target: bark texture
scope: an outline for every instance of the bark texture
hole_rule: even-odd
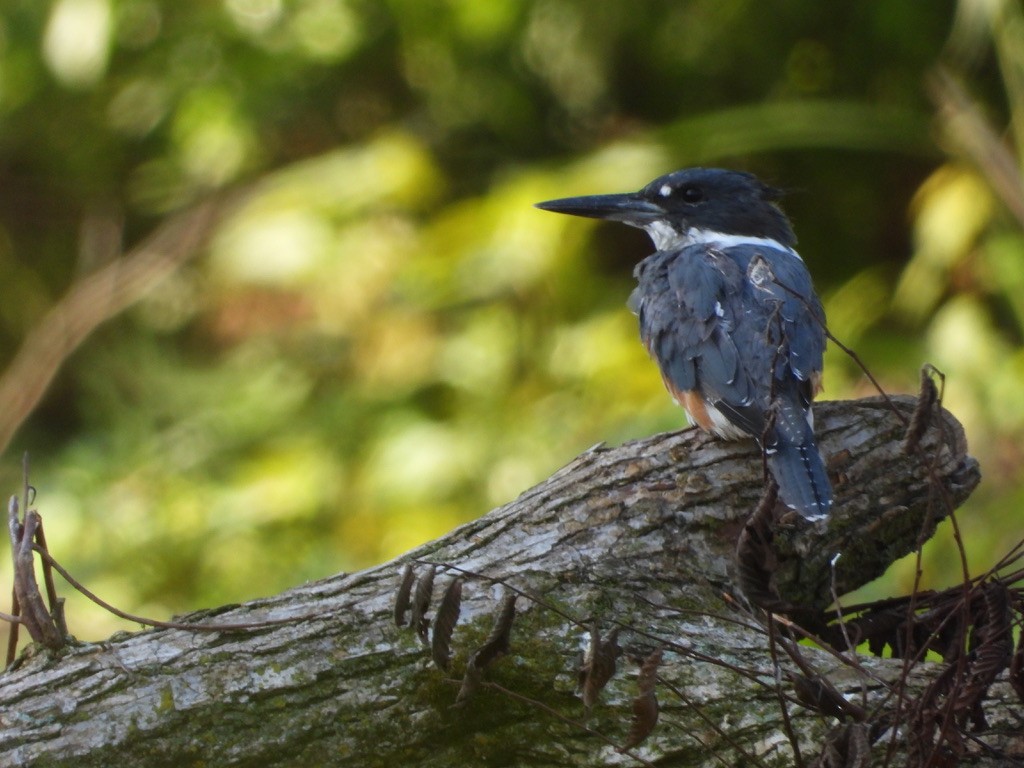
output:
[[[794,705],[800,672],[787,657],[781,635],[772,644],[737,586],[740,582],[811,615],[828,605],[833,584],[840,594],[871,579],[933,532],[935,525],[972,491],[980,477],[955,418],[942,411],[926,422],[916,449],[905,451],[906,423],[881,399],[817,405],[817,431],[836,489],[835,512],[826,525],[783,519],[772,527],[773,554],[756,567],[736,568],[736,542],[764,490],[761,462],[754,446],[717,441],[691,429],[611,448],[595,447],[514,501],[388,564],[303,585],[274,597],[189,615],[189,622],[240,622],[304,618],[251,631],[207,633],[165,629],[118,635],[105,642],[27,656],[0,678],[0,765],[149,766],[635,765],[648,761],[684,766],[737,764],[745,753],[782,766],[794,764],[791,741],[800,744],[805,759],[822,751],[828,738],[851,755],[864,740],[857,726],[837,731],[837,719]],[[868,706],[904,668],[900,661],[867,660],[860,668],[818,650],[802,649],[809,662],[852,699]],[[606,689],[586,695],[593,711],[583,727],[584,705],[576,691],[581,646],[592,627],[605,638],[614,626],[624,652]],[[505,655],[498,643],[475,657],[502,656],[482,670],[475,693],[456,705],[469,657],[485,643],[506,596],[519,591]],[[455,590],[462,594],[451,642],[423,643],[414,628],[395,626],[395,604],[406,563],[412,564],[408,615],[428,623],[444,601],[440,626],[451,625]],[[639,661],[663,649],[656,688],[636,702]],[[644,742],[626,754],[615,750],[649,726],[655,699],[661,706],[657,726]],[[988,724],[997,729],[1014,711],[1007,688],[996,686],[992,695],[1006,699]],[[919,665],[908,685],[927,685],[933,665]],[[909,420],[917,401],[898,397],[894,406]],[[439,568],[428,584],[429,563],[453,564],[463,571]],[[452,655],[448,674],[431,660]]]

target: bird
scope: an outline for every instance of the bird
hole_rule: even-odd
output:
[[[779,203],[784,193],[747,172],[698,166],[662,175],[637,192],[562,198],[535,204],[545,211],[620,222],[646,231],[657,250],[636,264],[634,274],[637,284],[627,304],[638,317],[641,340],[660,370],[666,388],[686,412],[691,423],[723,439],[754,439],[759,445],[782,502],[810,522],[829,517],[834,495],[824,461],[814,439],[812,401],[821,389],[826,334],[825,315],[806,266],[795,249],[796,235]]]

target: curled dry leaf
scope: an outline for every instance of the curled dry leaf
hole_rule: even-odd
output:
[[[481,684],[484,669],[499,657],[510,652],[510,634],[515,615],[516,595],[508,594],[503,600],[490,635],[480,647],[472,653],[468,660],[461,687],[456,699],[456,704],[461,705],[473,695]]]
[[[906,431],[902,448],[903,452],[909,454],[917,451],[921,441],[930,426],[940,421],[941,415],[938,410],[940,403],[939,391],[932,377],[933,373],[944,380],[944,375],[931,365],[924,365],[920,373],[920,389],[918,401]]]
[[[430,621],[426,617],[432,595],[435,572],[435,567],[431,566],[417,581],[413,598],[411,619],[410,624],[417,633],[423,643],[427,644]]]
[[[773,536],[771,527],[778,496],[775,483],[768,483],[755,511],[747,520],[737,542],[736,557],[739,574],[739,586],[746,597],[755,605],[776,612],[785,612],[788,607],[780,598],[772,582],[772,576],[778,565],[777,556],[772,544]]]
[[[940,649],[946,664],[915,702],[907,730],[908,752],[911,763],[927,760],[939,750],[956,760],[970,748],[962,727],[970,720],[974,730],[984,730],[986,726],[983,704],[990,686],[1005,667],[1013,663],[1013,616],[1011,594],[1005,583],[996,579],[974,585],[964,606],[961,587],[938,593],[927,601],[935,605],[918,618],[914,629],[934,627],[939,620],[945,620],[952,629],[939,628],[932,630],[932,639],[927,641],[927,647]],[[970,629],[969,642],[964,644],[965,624]]]
[[[979,585],[982,591],[982,608],[975,616],[973,636],[973,649],[964,683],[959,689],[954,708],[958,716],[970,716],[978,730],[986,730],[987,726],[981,706],[990,686],[1011,661],[1013,652],[1013,625],[1009,590],[998,579]]]
[[[408,625],[406,615],[409,609],[412,589],[415,578],[415,573],[412,567],[411,563],[406,563],[403,569],[401,582],[396,597],[394,608],[394,619],[397,627],[404,627]]]
[[[659,714],[659,707],[655,693],[655,686],[657,678],[657,672],[662,660],[663,650],[659,648],[646,657],[642,663],[638,677],[638,695],[633,701],[633,714],[631,727],[625,744],[620,748],[619,752],[636,747],[650,735],[657,723]]]
[[[431,638],[431,654],[435,663],[443,671],[449,671],[451,658],[450,641],[460,613],[463,579],[459,576],[451,581],[445,591],[436,615]]]
[[[588,716],[599,695],[616,671],[617,660],[622,651],[617,641],[619,631],[618,627],[613,628],[606,639],[602,642],[596,624],[591,627],[590,640],[579,675],[579,687]]]
[[[490,634],[483,644],[474,655],[476,665],[482,670],[499,657],[510,652],[510,635],[515,616],[516,595],[508,594],[504,598]]]

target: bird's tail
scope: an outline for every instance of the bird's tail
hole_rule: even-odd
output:
[[[832,501],[832,490],[821,455],[816,445],[813,430],[802,407],[795,404],[777,403],[772,434],[764,444],[768,467],[779,488],[780,497],[784,503],[808,520],[819,520],[828,516]]]

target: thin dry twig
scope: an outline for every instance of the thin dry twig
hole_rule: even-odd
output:
[[[135,615],[121,610],[97,596],[75,578],[47,551],[35,545],[34,550],[44,562],[51,566],[66,582],[88,599],[117,617],[138,624],[160,628],[207,632],[247,631],[308,621],[324,619],[323,613],[316,612],[278,619],[267,619],[254,622],[221,623],[199,622],[168,622]]]
[[[8,510],[8,525],[14,569],[14,589],[19,610],[20,621],[34,641],[50,649],[60,649],[65,643],[65,637],[54,618],[52,610],[46,608],[36,580],[33,555],[34,545],[41,519],[35,510],[27,510],[22,523],[19,513],[18,497],[12,495]]]

